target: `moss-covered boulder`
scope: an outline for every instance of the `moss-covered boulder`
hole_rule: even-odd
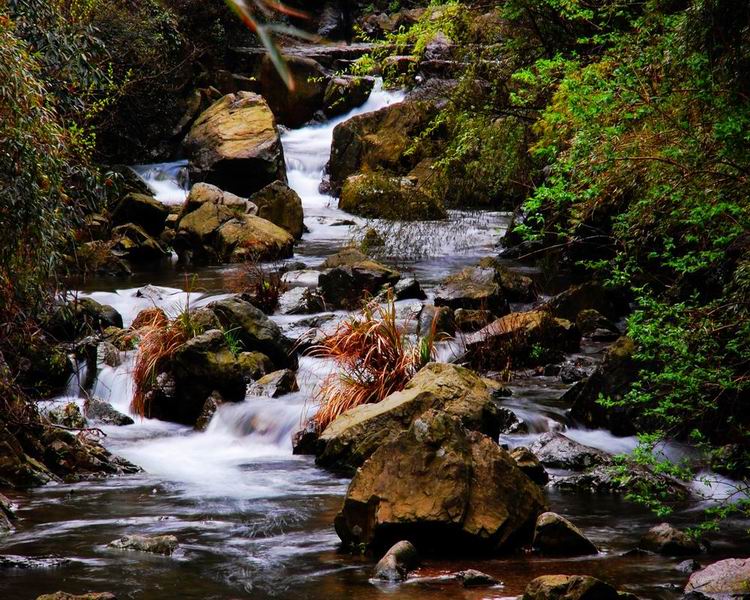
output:
[[[224,190],[246,197],[277,179],[287,181],[283,152],[274,116],[265,100],[260,96],[251,92],[239,92],[226,95],[211,106],[198,117],[184,141],[184,149],[189,159],[190,180],[209,182]]]
[[[540,489],[516,465],[512,458],[489,437],[464,429],[459,418],[431,409],[415,420],[408,429],[389,442],[382,444],[356,473],[348,489],[341,511],[335,519],[335,529],[344,543],[356,547],[361,545],[381,552],[399,540],[409,540],[421,553],[450,554],[463,550],[491,553],[516,548],[530,541],[536,517],[545,510],[545,502]]]
[[[282,181],[275,181],[255,193],[250,199],[257,207],[257,215],[284,229],[296,239],[301,238],[304,230],[302,202],[298,194]]]
[[[495,281],[495,274],[493,270],[473,267],[467,267],[458,273],[450,275],[444,279],[435,291],[435,305],[448,307],[454,309],[488,310],[498,316],[507,314],[509,310],[508,303],[499,284]]]
[[[402,391],[393,393],[379,403],[362,405],[347,411],[334,420],[322,433],[318,441],[318,457],[316,461],[319,465],[341,471],[351,472],[360,466],[384,443],[393,439],[409,427],[414,420],[429,409],[437,409],[459,418],[465,427],[496,437],[499,432],[499,419],[497,407],[485,382],[473,371],[456,365],[440,363],[430,363],[418,372]]]
[[[403,175],[409,172],[422,158],[418,152],[406,152],[412,147],[414,136],[421,132],[434,114],[435,110],[432,104],[419,101],[407,101],[387,106],[377,111],[356,116],[336,126],[334,130],[331,152],[328,169],[332,191],[338,193],[347,177],[362,171],[388,171],[398,175]]]
[[[410,179],[403,177],[393,177],[377,173],[366,173],[351,176],[346,179],[341,190],[339,208],[347,212],[369,218],[378,218],[390,220],[437,220],[447,218],[447,213],[439,200],[421,191]]]

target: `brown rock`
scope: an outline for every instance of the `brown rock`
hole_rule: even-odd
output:
[[[615,588],[591,576],[547,575],[536,578],[529,583],[521,600],[618,600],[618,593]]]

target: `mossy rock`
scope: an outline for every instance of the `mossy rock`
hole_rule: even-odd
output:
[[[378,218],[390,220],[438,220],[447,218],[447,213],[439,200],[422,192],[408,178],[392,177],[375,173],[352,175],[345,182],[341,191],[339,206],[342,210],[368,218]]]

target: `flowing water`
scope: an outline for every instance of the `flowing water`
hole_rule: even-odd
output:
[[[509,598],[521,593],[529,579],[544,573],[585,573],[601,577],[645,598],[676,598],[686,578],[671,559],[629,554],[641,533],[657,522],[647,511],[615,497],[548,491],[550,508],[571,518],[603,551],[595,558],[553,560],[519,556],[486,560],[438,560],[425,563],[409,582],[399,585],[376,585],[368,580],[373,565],[366,559],[339,553],[332,522],[349,482],[316,468],[311,457],[292,456],[290,439],[311,409],[312,390],[331,367],[321,360],[307,357],[300,360],[300,391],[277,399],[250,397],[241,403],[221,406],[205,433],[158,420],[139,420],[127,427],[104,427],[106,447],[144,468],[143,474],[80,483],[52,485],[12,495],[20,516],[16,533],[0,539],[0,553],[37,557],[53,555],[67,560],[54,568],[2,571],[0,599],[20,600],[61,589],[71,592],[113,591],[121,598],[152,600],[241,598],[378,599]],[[366,105],[337,120],[286,132],[282,137],[290,185],[302,196],[307,232],[297,247],[294,259],[314,267],[362,231],[365,222],[338,210],[334,199],[319,191],[330,149],[333,127],[343,119],[401,100],[401,94],[375,89]],[[487,212],[474,214],[452,211],[448,222],[396,230],[383,223],[368,223],[399,242],[388,247],[386,259],[416,276],[429,291],[440,278],[493,252],[509,215]],[[127,288],[117,289],[110,280],[89,281],[82,292],[121,311],[126,327],[141,309],[156,305],[170,312],[212,301],[222,294],[230,266],[205,268],[187,275],[169,261],[158,268],[135,273]],[[575,440],[613,452],[631,451],[636,440],[571,427],[559,398],[566,387],[545,377],[528,377],[513,383],[514,395],[504,402],[531,426],[532,435],[506,437],[502,441],[516,446],[547,430],[565,429]],[[109,401],[119,410],[127,413],[132,393],[131,371],[134,355],[128,353],[119,367],[100,367],[90,393]],[[162,202],[180,203],[187,190],[184,162],[136,167]],[[178,552],[170,558],[110,549],[106,544],[122,534],[175,534],[181,542]],[[488,589],[465,590],[447,576],[462,568],[477,568],[496,576],[504,585]],[[728,535],[715,543],[716,556],[731,555],[744,540]],[[81,401],[79,385],[85,374],[80,373],[57,402]],[[300,317],[277,317],[278,323],[292,335],[301,332]],[[700,507],[694,503],[674,517],[673,522],[688,522]],[[412,301],[399,302],[404,315],[413,309]],[[590,346],[583,351],[595,357],[602,347]]]

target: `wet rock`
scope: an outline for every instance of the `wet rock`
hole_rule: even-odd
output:
[[[410,541],[402,540],[393,545],[380,560],[375,567],[373,578],[380,580],[396,582],[405,580],[409,571],[413,569],[418,563],[418,555],[416,549]]]
[[[151,196],[137,193],[131,193],[123,197],[112,212],[111,220],[114,225],[132,223],[139,226],[151,236],[158,236],[164,228],[166,219],[169,212],[168,208]]]
[[[702,593],[708,598],[720,600],[746,597],[750,586],[750,558],[746,559],[731,559],[721,560],[693,573],[690,577],[685,588],[685,594],[696,593]]]
[[[97,397],[89,397],[84,405],[84,412],[86,417],[92,421],[111,425],[122,426],[133,424],[134,422],[132,418],[119,412],[109,403]]]
[[[484,587],[488,587],[498,585],[499,581],[495,578],[487,574],[477,570],[471,569],[461,571],[456,574],[457,579],[462,582],[463,587],[467,588]]]
[[[630,337],[622,336],[606,352],[601,363],[587,379],[566,392],[562,399],[571,406],[570,414],[577,421],[591,428],[608,428],[616,435],[621,436],[636,434],[637,409],[627,407],[613,406],[603,407],[598,401],[601,396],[615,401],[621,400],[630,389],[637,376],[639,366],[634,357],[635,345]]]
[[[438,220],[447,218],[447,213],[439,200],[420,191],[409,178],[388,176],[378,173],[364,173],[349,176],[343,184],[340,195],[339,208],[347,212],[368,218],[374,218],[399,221]]]
[[[477,367],[496,368],[505,368],[509,362],[515,367],[544,364],[551,358],[558,358],[562,353],[578,350],[581,336],[575,326],[569,321],[553,317],[541,310],[507,314],[480,330],[466,337],[467,358]]]
[[[47,416],[51,422],[64,427],[72,429],[84,429],[87,425],[86,419],[81,413],[80,409],[76,403],[71,402],[59,407],[50,410]]]
[[[362,171],[384,171],[399,175],[407,174],[422,158],[418,152],[407,153],[408,149],[412,148],[414,136],[420,133],[435,113],[435,108],[428,102],[408,101],[389,105],[377,111],[356,116],[334,127],[331,154],[328,166],[331,189],[338,195],[345,180],[350,176]]]
[[[15,555],[0,555],[0,569],[46,569],[59,567],[71,563],[70,559],[58,557],[30,557]]]
[[[374,84],[374,79],[370,77],[360,77],[343,75],[331,78],[325,90],[323,102],[323,110],[326,116],[330,118],[348,113],[355,108],[365,103],[369,97]]]
[[[512,270],[505,266],[499,259],[492,257],[486,257],[478,263],[478,267],[492,269],[495,274],[495,280],[500,286],[505,297],[511,302],[529,302],[535,299],[537,295],[534,286],[533,280],[527,276]]]
[[[287,315],[312,314],[321,312],[326,310],[326,303],[322,296],[318,290],[302,287],[297,287],[286,291],[279,298],[279,313]]]
[[[688,559],[677,564],[675,568],[681,572],[688,573],[692,573],[702,568],[702,567],[699,561],[695,559]]]
[[[400,300],[413,299],[423,300],[427,297],[420,284],[414,277],[400,279],[393,288],[395,300],[400,301]]]
[[[116,596],[112,593],[108,592],[90,592],[82,594],[73,594],[61,591],[50,594],[45,594],[37,597],[36,600],[117,600]]]
[[[112,306],[101,304],[92,298],[84,297],[77,297],[69,301],[57,305],[45,328],[59,339],[68,340],[76,339],[94,332],[99,332],[109,327],[123,328],[122,316]]]
[[[576,324],[583,336],[598,340],[616,339],[620,333],[617,326],[595,309],[586,309],[579,312],[576,318]]]
[[[560,366],[559,375],[560,378],[563,383],[573,383],[586,377],[586,372],[571,362],[565,362]]]
[[[469,267],[456,274],[446,277],[440,285],[435,289],[435,305],[448,307],[455,310],[460,308],[476,310],[487,310],[497,315],[507,314],[509,310],[507,301],[504,297],[501,290],[494,277],[494,270]]]
[[[682,531],[674,527],[667,523],[662,523],[651,528],[640,540],[638,544],[639,548],[659,554],[670,556],[677,556],[697,554],[701,553],[703,549],[699,543]]]
[[[544,510],[544,499],[539,488],[520,471],[507,453],[487,436],[464,429],[459,419],[442,412],[431,410],[416,419],[409,428],[391,441],[381,445],[356,473],[350,485],[341,511],[335,520],[336,531],[345,544],[356,546],[362,544],[375,550],[387,547],[396,540],[404,539],[436,554],[456,552],[466,548],[474,552],[492,552],[516,547],[526,541],[537,515]]]
[[[13,522],[15,519],[15,515],[12,504],[8,498],[0,494],[0,533],[13,529]]]
[[[252,385],[248,389],[248,394],[256,396],[265,396],[273,398],[277,398],[283,395],[298,391],[299,387],[294,372],[289,369],[283,369],[268,374],[260,378]]]
[[[559,433],[549,432],[542,435],[531,444],[530,449],[538,458],[542,464],[548,467],[580,471],[599,465],[609,464],[611,460],[608,454],[600,450],[579,443]]]
[[[539,485],[544,486],[549,480],[549,476],[544,467],[535,454],[525,447],[519,446],[510,451],[510,455],[516,463],[519,468],[533,481]]]
[[[500,407],[498,411],[500,426],[499,434],[514,434],[527,433],[528,429],[525,423],[519,419],[515,413],[511,409],[504,407]]]
[[[589,309],[594,309],[609,319],[616,319],[628,312],[629,308],[627,301],[620,292],[608,289],[596,282],[572,286],[567,290],[545,301],[539,308],[548,311],[557,317],[575,322],[580,312]]]
[[[547,555],[557,555],[572,556],[597,554],[599,549],[574,525],[566,518],[552,512],[547,512],[540,515],[537,519],[532,546],[537,551]]]
[[[110,543],[109,547],[120,549],[144,552],[169,556],[176,550],[178,543],[177,537],[170,535],[158,535],[154,536],[136,535],[129,535],[121,538]]]
[[[112,229],[112,244],[111,249],[114,254],[119,257],[134,262],[146,262],[159,260],[167,256],[166,250],[162,247],[158,241],[151,236],[143,229],[140,226],[129,223],[127,224],[118,226]]]
[[[274,370],[274,365],[270,358],[261,352],[254,351],[252,352],[241,352],[237,357],[237,361],[244,378],[246,382],[257,380]]]
[[[112,343],[107,341],[103,341],[98,344],[96,348],[96,362],[98,366],[107,366],[114,368],[120,365],[122,361],[119,349]]]
[[[213,391],[218,391],[226,401],[241,401],[245,395],[245,382],[238,361],[228,345],[222,332],[218,330],[210,330],[185,342],[174,354],[168,366],[174,381],[174,389],[172,395],[151,393],[147,402],[148,416],[190,425],[194,425],[202,411],[205,401]]]
[[[317,464],[329,468],[350,472],[363,464],[380,446],[396,437],[427,410],[436,409],[457,417],[468,429],[481,431],[494,438],[498,436],[499,420],[497,408],[484,381],[474,372],[456,365],[440,363],[430,363],[418,372],[402,391],[393,393],[378,403],[361,405],[347,411],[334,420],[322,433],[318,441],[318,453]]]
[[[424,304],[417,316],[417,334],[423,337],[430,334],[434,325],[434,330],[437,335],[444,337],[455,335],[455,325],[453,311],[449,308],[444,306],[438,307],[431,304]]]
[[[317,111],[323,108],[324,97],[330,77],[319,63],[310,58],[292,55],[285,56],[285,62],[295,86],[290,89],[287,84],[279,75],[270,55],[266,55],[262,60],[259,77],[261,86],[261,92],[279,123],[291,127],[298,127],[310,120]]]
[[[293,454],[298,455],[312,455],[316,454],[319,436],[321,432],[319,427],[314,420],[309,420],[301,430],[292,435],[292,440]]]
[[[360,307],[362,300],[368,296],[375,296],[385,284],[393,285],[399,280],[400,274],[396,271],[371,259],[359,251],[353,248],[346,248],[337,254],[327,258],[323,265],[324,270],[319,277],[319,284],[321,293],[327,305],[334,309],[355,309]]]
[[[304,227],[302,203],[298,194],[282,181],[274,181],[261,189],[249,198],[258,208],[258,216],[267,220],[284,229],[296,239],[301,239]]]
[[[465,332],[473,332],[481,329],[487,325],[493,320],[492,313],[487,310],[477,310],[460,308],[454,311],[454,320],[457,331]]]
[[[184,148],[189,159],[190,180],[198,182],[203,181],[216,185],[221,189],[246,197],[275,180],[287,181],[282,147],[273,114],[262,97],[251,92],[239,92],[224,96],[200,115],[191,128],[184,142]]]
[[[231,297],[213,302],[207,306],[215,313],[224,330],[233,330],[240,342],[247,351],[258,351],[268,356],[277,368],[297,368],[297,359],[293,341],[286,337],[278,326],[261,311],[252,304],[247,297],[240,295]]]
[[[645,467],[633,464],[627,465],[626,473],[621,472],[611,464],[603,464],[592,468],[587,471],[559,478],[553,482],[554,486],[560,489],[579,491],[588,491],[598,493],[612,493],[619,494],[638,493],[644,489],[659,489],[662,496],[672,502],[687,500],[690,496],[689,490],[684,483],[666,475],[657,474]]]
[[[205,431],[219,407],[224,403],[224,399],[219,392],[213,391],[205,401],[201,410],[200,414],[196,420],[194,427],[195,431]]]
[[[591,576],[545,575],[532,580],[526,588],[522,600],[618,600],[618,591],[608,584]]]

